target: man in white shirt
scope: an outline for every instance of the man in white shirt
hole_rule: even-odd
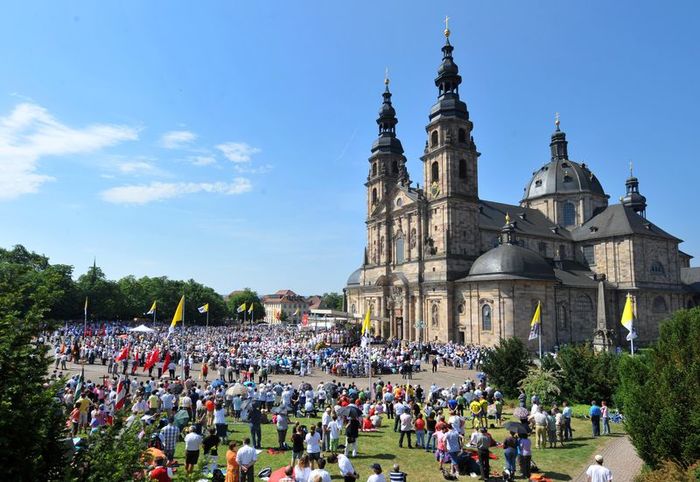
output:
[[[370,466],[374,473],[368,477],[367,482],[386,482],[386,478],[382,472],[381,464],[375,463]]]
[[[309,481],[314,481],[317,476],[320,476],[320,482],[331,482],[331,477],[328,471],[325,470],[326,460],[321,458],[318,462],[318,468],[311,471],[309,477]]]
[[[612,472],[607,468],[602,465],[604,460],[602,455],[599,454],[595,456],[595,460],[596,464],[593,464],[589,466],[586,472],[588,482],[611,482],[613,478]]]
[[[399,418],[400,422],[400,430],[399,447],[403,447],[403,442],[405,435],[408,440],[408,449],[413,448],[411,442],[411,432],[413,429],[413,418],[409,410],[401,414]]]
[[[323,446],[324,450],[329,451],[330,449],[330,437],[328,427],[332,420],[331,411],[330,407],[323,412],[322,418],[322,424]]]
[[[328,459],[329,463],[334,463],[337,461],[339,470],[344,482],[353,482],[359,479],[359,476],[355,470],[349,458],[343,454],[337,454],[339,455],[332,454]]]
[[[203,437],[195,432],[195,427],[191,426],[188,433],[184,439],[186,455],[185,470],[187,474],[191,474],[198,460]]]
[[[237,451],[236,460],[240,467],[240,482],[254,482],[254,465],[257,459],[257,450],[250,445],[250,438],[246,437],[243,442],[243,446]]]

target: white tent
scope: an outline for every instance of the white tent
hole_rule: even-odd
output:
[[[155,331],[154,330],[148,327],[143,324],[142,324],[137,327],[130,329],[130,331],[135,332],[147,333],[151,333]]]

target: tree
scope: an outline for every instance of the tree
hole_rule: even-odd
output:
[[[344,310],[343,309],[343,301],[344,303],[343,295],[335,292],[328,293],[324,293],[321,298],[320,308],[329,309],[340,311]]]
[[[46,345],[37,339],[46,325],[43,318],[59,301],[63,295],[63,270],[52,270],[47,258],[27,251],[23,246],[17,246],[11,251],[0,249],[0,392],[0,460],[5,480],[60,480],[65,463],[61,432],[63,428],[64,419],[60,405],[55,397],[59,387],[50,383],[47,377],[49,362]]]
[[[240,317],[241,321],[243,318],[243,314],[238,314],[237,310],[244,302],[246,306],[246,310],[249,309],[251,303],[255,304],[253,310],[254,319],[261,320],[265,318],[265,310],[257,293],[249,288],[243,288],[245,289],[232,293],[226,302],[229,312],[235,317]],[[250,315],[248,314],[246,319],[250,320]]]
[[[551,404],[558,400],[561,390],[559,387],[560,381],[555,371],[532,366],[528,371],[527,376],[520,381],[519,385],[529,396],[538,395],[541,401],[545,404]]]
[[[520,338],[514,338],[501,339],[496,347],[486,352],[482,364],[482,368],[492,381],[494,386],[501,390],[506,396],[515,397],[518,393],[517,388],[521,380],[525,378],[528,372],[528,367],[530,363],[530,354]]]
[[[590,344],[570,345],[561,349],[557,355],[556,362],[561,370],[561,383],[562,397],[580,403],[588,403],[592,400],[604,400],[611,401],[618,385],[618,375],[619,355],[606,352],[596,352]]]
[[[684,468],[688,467],[700,458],[700,307],[690,310],[681,310],[674,313],[671,318],[661,325],[659,339],[656,344],[634,356],[623,357],[620,366],[620,384],[616,400],[621,404],[625,419],[625,427],[641,458],[652,468],[659,468],[664,461],[671,461]]]

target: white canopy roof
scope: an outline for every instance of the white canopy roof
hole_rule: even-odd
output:
[[[130,329],[130,331],[135,332],[151,333],[155,331],[154,330],[148,327],[143,324],[140,325],[134,328]]]

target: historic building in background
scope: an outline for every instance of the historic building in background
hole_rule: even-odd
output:
[[[371,309],[375,334],[407,340],[439,340],[492,345],[501,337],[517,336],[527,341],[530,321],[538,301],[542,303],[542,341],[545,348],[592,339],[602,348],[625,344],[626,331],[618,324],[627,294],[633,295],[640,343],[656,339],[660,322],[675,310],[697,304],[700,284],[700,268],[689,268],[690,256],[679,250],[680,240],[651,222],[646,215],[647,203],[631,170],[620,204],[613,204],[589,166],[569,159],[567,138],[558,121],[550,142],[550,160],[534,172],[519,206],[479,199],[477,161],[480,154],[472,135],[473,124],[458,89],[462,81],[446,29],[443,56],[435,82],[438,92],[437,102],[430,109],[423,163],[423,187],[411,184],[402,145],[396,134],[397,116],[392,104],[388,78],[377,122],[380,133],[372,145],[367,180],[367,242],[362,266],[350,275],[346,288],[348,312],[360,315]]]

